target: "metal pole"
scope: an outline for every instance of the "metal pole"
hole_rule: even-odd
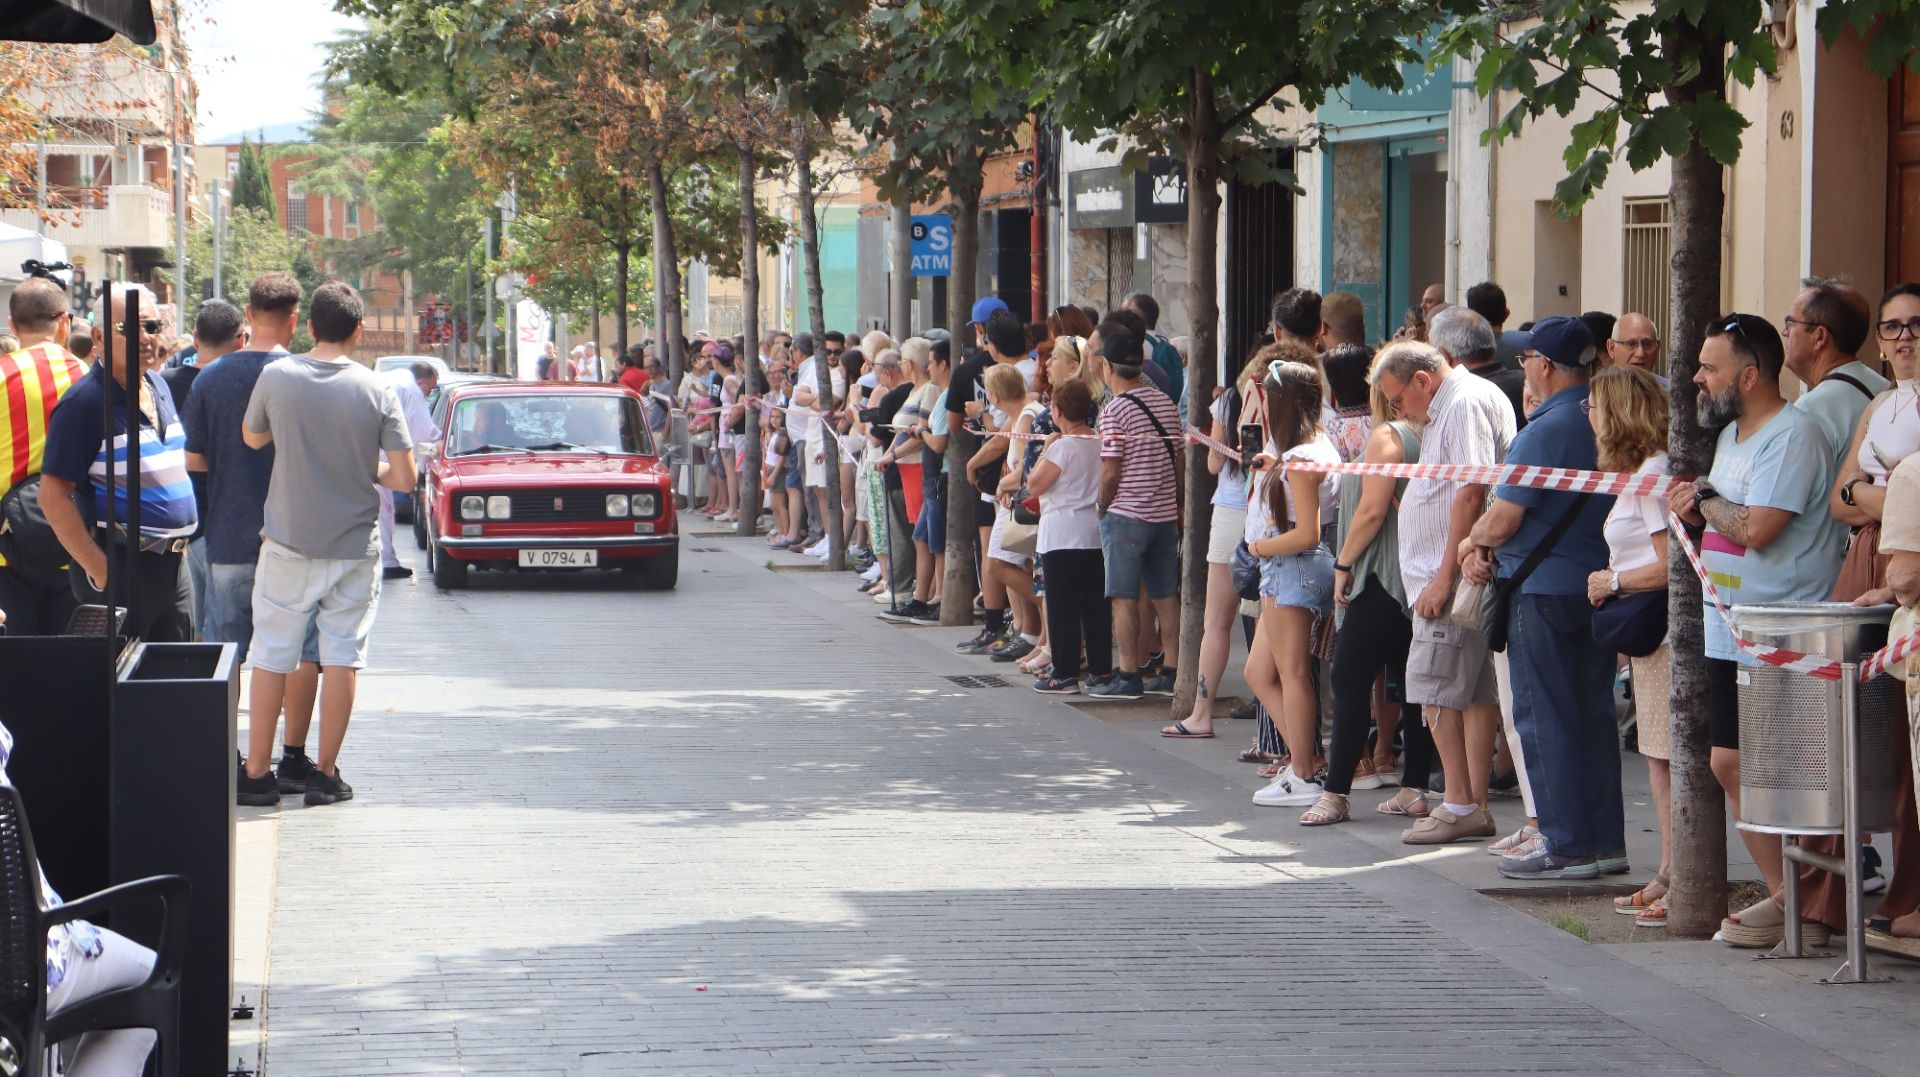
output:
[[[222,193],[222,182],[214,179],[209,192],[209,202],[211,229],[213,292],[216,297],[224,297],[223,264],[223,251],[225,224],[221,203]]]
[[[490,286],[484,289],[484,348],[485,358],[482,368],[489,373],[494,372],[494,289]],[[484,246],[484,257],[490,263],[494,255],[493,250],[494,224],[493,218],[490,213],[485,223]]]
[[[173,188],[175,240],[174,293],[177,323],[175,327],[176,333],[184,333],[189,323],[187,319],[185,278],[186,268],[186,205],[184,156],[180,136],[181,132],[179,90],[180,73],[175,52],[176,64],[168,68],[170,98],[172,105],[170,138],[173,158]]]
[[[470,355],[474,343],[475,331],[473,312],[473,279],[471,250],[469,245],[465,258],[465,283],[464,322],[466,329],[465,351]]]
[[[127,500],[127,540],[124,544],[125,561],[124,594],[129,632],[143,636],[140,608],[138,565],[142,519],[141,488],[141,425],[140,394],[146,374],[140,348],[141,321],[140,292],[130,289],[126,292],[124,326],[126,383],[126,458],[125,485]],[[111,448],[112,428],[108,427],[108,456],[112,455]],[[106,309],[111,319],[110,297]],[[108,500],[112,500],[112,491],[109,487]]]
[[[1863,896],[1861,871],[1860,752],[1857,699],[1859,686],[1857,662],[1843,662],[1841,666],[1842,692],[1843,754],[1845,792],[1843,806],[1843,845],[1840,854],[1845,867],[1847,932],[1846,937],[1847,963],[1830,978],[1830,982],[1864,982],[1868,979],[1862,915]]]

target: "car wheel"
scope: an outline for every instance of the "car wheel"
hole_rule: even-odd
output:
[[[429,553],[433,581],[438,588],[444,590],[458,589],[466,586],[468,567],[466,563],[448,556],[436,544],[429,547]]]
[[[663,552],[643,559],[638,568],[642,586],[648,590],[664,591],[674,589],[677,582],[678,558],[679,550],[677,543]]]
[[[414,539],[418,548],[424,551],[428,550],[430,545],[426,522],[426,512],[417,508],[412,517],[412,528]],[[416,506],[424,504],[416,494]]]

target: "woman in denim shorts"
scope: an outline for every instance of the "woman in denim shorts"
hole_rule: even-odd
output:
[[[1310,357],[1276,359],[1264,380],[1267,450],[1255,458],[1256,477],[1250,495],[1245,536],[1250,552],[1260,559],[1261,613],[1246,667],[1247,680],[1269,714],[1275,718],[1292,756],[1269,785],[1254,794],[1254,803],[1264,806],[1312,805],[1324,790],[1314,779],[1319,704],[1311,676],[1311,644],[1320,621],[1332,610],[1333,557],[1322,537],[1322,521],[1332,519],[1333,474],[1289,467],[1297,463],[1339,463],[1339,455],[1321,427],[1322,379]]]

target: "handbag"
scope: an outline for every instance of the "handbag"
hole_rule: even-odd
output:
[[[1236,545],[1229,565],[1236,593],[1241,599],[1249,601],[1257,600],[1259,596],[1260,568],[1259,560],[1251,554],[1248,544],[1243,540]]]
[[[70,558],[40,507],[41,477],[35,473],[8,490],[0,500],[0,557],[4,557],[6,567],[22,578],[37,583],[54,581],[63,577]]]
[[[1597,642],[1615,652],[1631,658],[1645,658],[1656,652],[1665,640],[1668,632],[1668,594],[1664,588],[1657,591],[1618,595],[1609,598],[1598,607],[1592,617],[1592,632]]]
[[[1507,644],[1511,610],[1511,597],[1540,564],[1571,527],[1579,513],[1592,495],[1588,493],[1580,493],[1511,577],[1494,579],[1485,591],[1480,617],[1480,628],[1490,651],[1504,652]]]
[[[1002,527],[999,545],[1006,552],[1020,556],[1032,556],[1037,552],[1038,532],[1038,523],[1028,524],[1011,520]]]

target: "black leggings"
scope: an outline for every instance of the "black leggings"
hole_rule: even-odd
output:
[[[1086,653],[1086,674],[1102,677],[1112,672],[1112,625],[1111,604],[1105,596],[1104,562],[1101,548],[1052,550],[1040,555],[1046,584],[1045,611],[1054,670],[1052,677],[1065,680],[1078,678],[1082,674],[1080,658],[1083,641]]]
[[[1365,749],[1368,729],[1372,721],[1373,684],[1384,668],[1390,682],[1402,679],[1411,640],[1411,624],[1407,614],[1371,575],[1360,593],[1349,606],[1337,637],[1333,661],[1334,717],[1326,791],[1343,795],[1350,793],[1353,773]],[[1403,787],[1426,789],[1433,758],[1433,745],[1417,704],[1401,704]]]

